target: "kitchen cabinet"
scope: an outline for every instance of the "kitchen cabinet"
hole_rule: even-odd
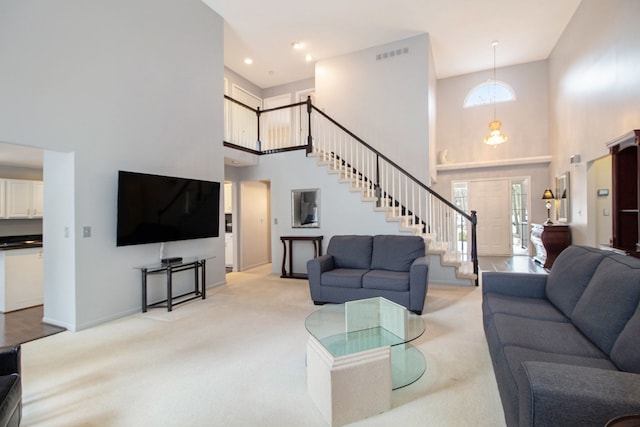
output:
[[[229,214],[232,213],[232,184],[228,182],[224,182],[224,210],[225,214]]]
[[[0,218],[6,218],[6,186],[5,179],[0,179]]]
[[[43,265],[42,248],[30,248],[26,249],[21,249],[0,251],[0,312],[4,313],[43,304]]]
[[[43,181],[41,181],[5,179],[5,185],[6,197],[4,198],[5,202],[5,218],[16,219],[43,218]]]

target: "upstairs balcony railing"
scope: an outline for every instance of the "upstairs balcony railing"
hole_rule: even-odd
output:
[[[314,106],[309,98],[305,101],[270,109],[254,109],[225,95],[225,122],[224,145],[260,155],[293,150],[306,150],[307,155],[317,157],[319,162],[326,165],[362,192],[364,198],[374,201],[377,209],[387,212],[388,217],[400,223],[400,229],[425,238],[429,252],[442,254],[442,264],[456,266],[460,276],[474,279],[477,286],[478,270],[476,231],[477,217],[475,211],[466,212],[441,196],[390,159],[358,137],[335,120]]]

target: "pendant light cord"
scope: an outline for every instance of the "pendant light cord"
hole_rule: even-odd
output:
[[[498,43],[497,41],[493,41],[492,43],[493,47],[493,86],[492,84],[493,90],[493,96],[494,122],[496,119],[496,47]]]

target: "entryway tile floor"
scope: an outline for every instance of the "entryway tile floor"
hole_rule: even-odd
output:
[[[525,256],[499,257],[491,256],[486,256],[482,257],[479,257],[479,271],[517,272],[533,273],[544,274],[549,272],[538,264],[534,262],[532,258]]]

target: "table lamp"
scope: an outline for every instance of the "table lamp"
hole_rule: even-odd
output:
[[[542,199],[546,201],[545,205],[547,210],[547,219],[544,225],[552,225],[553,223],[550,218],[551,199],[552,200],[556,199],[555,198],[553,194],[551,189],[547,188],[548,189],[545,189],[543,194]]]

